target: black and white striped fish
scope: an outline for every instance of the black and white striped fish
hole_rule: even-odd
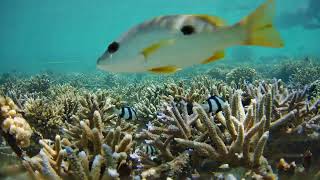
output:
[[[222,109],[225,105],[226,104],[225,100],[221,97],[214,95],[215,96],[211,96],[202,104],[201,105],[207,113],[213,113],[215,114],[222,110]],[[193,107],[192,103],[188,103],[187,106],[188,115],[194,114],[192,109]]]
[[[127,106],[123,107],[122,107],[119,112],[119,117],[125,120],[136,120],[137,118],[137,114],[134,108]]]
[[[214,114],[219,112],[223,110],[222,109],[225,104],[225,100],[221,97],[215,95],[213,96],[212,96],[207,99],[207,103],[203,104],[202,103],[202,107],[206,110],[206,112],[210,113],[214,113]]]
[[[142,150],[143,152],[151,157],[153,157],[157,155],[157,150],[153,145],[149,144],[145,144],[142,146]]]

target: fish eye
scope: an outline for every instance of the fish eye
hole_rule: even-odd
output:
[[[195,28],[193,26],[189,25],[186,25],[184,26],[180,29],[183,34],[186,35],[190,35],[194,33],[195,32]]]
[[[107,51],[112,54],[112,53],[116,52],[119,48],[119,43],[117,42],[112,42],[108,47]]]

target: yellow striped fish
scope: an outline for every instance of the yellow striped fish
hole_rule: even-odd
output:
[[[166,73],[173,73],[183,68],[198,64],[206,64],[215,61],[224,57],[224,49],[236,45],[248,45],[272,47],[274,48],[283,47],[284,43],[281,39],[280,35],[274,27],[273,23],[273,19],[275,12],[275,4],[274,0],[269,0],[259,7],[250,15],[246,17],[236,24],[229,26],[224,23],[224,21],[217,17],[208,15],[177,15],[161,16],[145,22],[134,27],[115,41],[110,44],[104,54],[97,60],[97,68],[112,72],[143,72]]]

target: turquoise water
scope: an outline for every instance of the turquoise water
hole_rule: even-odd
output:
[[[98,0],[94,1],[82,0],[70,0],[66,1],[58,0],[53,1],[43,0],[1,0],[0,5],[0,57],[1,63],[0,72],[18,71],[23,72],[37,72],[45,70],[71,72],[87,72],[96,70],[96,60],[105,50],[108,44],[114,39],[134,25],[156,16],[172,14],[185,14],[196,13],[216,15],[226,19],[229,24],[233,24],[251,12],[265,0],[151,0]],[[255,60],[265,56],[279,56],[298,57],[311,56],[315,57],[320,56],[318,35],[320,35],[320,15],[313,11],[309,3],[319,0],[278,0],[276,23],[286,44],[285,48],[277,49],[246,47],[229,49],[227,59],[239,59],[248,57]],[[312,8],[319,8],[319,3],[315,3]]]

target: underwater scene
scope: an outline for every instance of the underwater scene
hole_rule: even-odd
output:
[[[0,180],[27,179],[41,180],[51,179],[118,180],[171,179],[196,180],[201,179],[224,180],[283,180],[315,180],[320,179],[320,49],[319,45],[320,27],[320,0],[138,0],[97,0],[93,1],[79,0],[62,1],[36,0],[21,1],[15,0],[0,0]]]

